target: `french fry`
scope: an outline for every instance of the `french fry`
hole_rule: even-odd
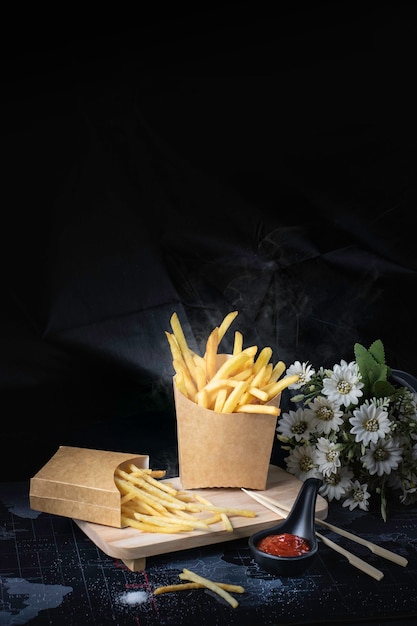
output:
[[[263,365],[257,372],[251,381],[251,386],[254,387],[262,387],[267,376],[266,365]]]
[[[270,383],[275,382],[281,377],[284,372],[286,368],[286,364],[282,361],[278,361],[273,368],[270,377],[269,381]]]
[[[205,357],[202,356],[192,351],[192,356],[194,363],[196,367],[199,367],[204,370],[206,369],[206,362]]]
[[[221,518],[224,524],[226,532],[233,532],[233,526],[229,518],[226,514],[227,513],[221,513]]]
[[[296,383],[299,379],[299,375],[289,375],[279,380],[275,383],[272,383],[264,387],[264,390],[268,393],[269,399],[271,399],[280,393],[286,388],[290,385]]]
[[[252,518],[256,516],[255,511],[248,509],[241,509],[230,507],[219,507],[215,505],[205,505],[202,510],[209,511],[217,512],[221,514],[223,513],[229,516],[237,516],[241,517]]]
[[[219,413],[222,412],[223,407],[227,397],[227,388],[223,388],[218,390],[218,392],[215,399],[214,407],[214,411]]]
[[[249,394],[257,398],[263,402],[267,402],[269,399],[269,397],[268,393],[259,388],[255,386],[251,386],[250,388],[249,386]]]
[[[272,348],[268,347],[264,347],[260,352],[254,363],[254,367],[253,368],[255,374],[257,374],[262,368],[268,364],[272,356]]]
[[[236,373],[233,378],[235,381],[244,380],[252,380],[253,378],[253,371],[251,367],[244,369]]]
[[[188,580],[192,582],[200,583],[212,591],[220,596],[234,608],[238,607],[238,601],[227,591],[216,583],[189,570],[184,568],[182,573],[179,574],[179,578],[182,580]]]
[[[210,334],[207,340],[206,346],[205,359],[206,367],[205,371],[206,375],[206,382],[212,379],[216,372],[216,367],[217,353],[219,341],[219,329],[217,326]]]
[[[197,386],[191,376],[188,369],[182,361],[178,361],[174,360],[173,363],[174,369],[176,370],[177,374],[181,373],[181,379],[186,390],[187,397],[194,399],[197,392]]]
[[[158,471],[139,468],[132,463],[128,467],[132,481],[136,476],[142,477],[146,481],[158,488],[174,496],[177,494],[177,490],[172,487],[167,483],[164,483],[155,479],[163,478],[166,474],[165,470]]]
[[[227,314],[221,323],[219,327],[218,336],[218,342],[220,345],[220,343],[224,336],[227,331],[238,314],[238,311],[234,311]]]
[[[174,527],[184,526],[188,530],[193,530],[198,528],[206,530],[209,530],[209,525],[205,521],[196,519],[185,519],[185,517],[178,518],[173,516],[152,516],[152,524],[162,527],[169,526],[176,526]],[[136,512],[134,514],[134,518],[142,522],[149,522],[149,516]]]
[[[224,403],[222,410],[222,413],[232,413],[235,409],[244,392],[246,391],[248,384],[246,381],[240,381],[230,394]]]
[[[231,532],[233,531],[233,526],[229,518],[226,514],[226,513],[222,512],[220,515],[220,519],[223,521],[225,528],[226,531]],[[195,499],[203,504],[211,506],[211,502],[204,498],[198,494],[196,494]]]
[[[272,405],[258,404],[246,404],[242,405],[238,405],[238,411],[244,413],[266,414],[278,416],[280,415],[280,408]]]
[[[198,405],[208,409],[210,408],[210,404],[209,395],[207,391],[207,389],[203,388],[196,394],[196,402]]]
[[[241,352],[243,348],[243,334],[239,331],[235,331],[233,349],[233,355],[237,354]]]
[[[189,531],[189,528],[185,525],[171,526],[167,525],[163,527],[150,523],[141,522],[131,518],[122,516],[121,520],[122,524],[127,525],[143,532],[154,533],[174,534]]]
[[[179,371],[174,375],[175,383],[179,391],[186,397],[190,399],[185,383],[184,376],[182,371]]]
[[[196,364],[195,367],[195,379],[197,390],[201,390],[205,385],[207,381],[206,373],[206,369],[201,367],[201,366]]]
[[[132,474],[133,475],[148,475],[154,478],[164,478],[166,475],[166,470],[158,470],[147,468],[140,468],[135,465],[133,463],[129,464],[129,470]]]
[[[272,382],[271,379],[272,373],[273,375],[274,366],[272,362],[270,362],[266,364],[265,373],[265,382],[267,383]]]
[[[184,360],[191,376],[194,377],[195,366],[191,351],[186,340],[182,327],[177,314],[174,312],[171,317],[170,322],[174,335]]]

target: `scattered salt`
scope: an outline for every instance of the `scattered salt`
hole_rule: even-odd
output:
[[[119,600],[122,604],[126,604],[131,605],[144,603],[147,599],[148,595],[146,591],[134,591],[130,592],[126,592],[122,594],[119,598]]]

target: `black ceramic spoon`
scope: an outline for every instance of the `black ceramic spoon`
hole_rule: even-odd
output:
[[[248,541],[250,550],[257,563],[264,569],[277,575],[288,576],[301,574],[309,567],[317,552],[318,548],[315,526],[315,510],[317,495],[322,482],[319,478],[309,478],[303,482],[296,499],[287,517],[278,524],[266,529],[257,532],[250,537]],[[277,556],[266,553],[258,548],[259,543],[265,536],[284,534],[296,535],[306,540],[310,547],[309,551],[298,556]]]

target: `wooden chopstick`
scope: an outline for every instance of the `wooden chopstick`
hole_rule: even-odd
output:
[[[241,488],[242,491],[255,500],[281,517],[286,518],[289,512],[289,509],[287,510],[279,506],[272,501],[261,494],[257,492],[250,491],[244,488]]]
[[[316,533],[317,537],[325,543],[326,545],[347,558],[350,564],[370,576],[379,581],[384,577],[384,573],[332,541],[326,537],[317,532]],[[243,488],[240,489],[252,498],[279,515],[279,516],[284,518],[288,515],[288,511],[285,511],[277,506],[270,503],[266,497],[260,494],[252,492]]]
[[[321,533],[316,532],[316,536],[320,538],[326,545],[347,558],[350,564],[367,574],[379,581],[384,577],[384,573],[350,552],[329,539],[325,536],[320,534]]]
[[[379,556],[404,567],[408,564],[408,560],[400,555],[395,553],[345,530],[337,527],[317,517],[315,520],[317,524],[327,528],[332,531],[361,545],[365,546],[375,554]],[[263,494],[259,494],[260,496],[271,504],[277,506],[284,511],[289,511],[290,509],[286,506],[274,500]],[[246,489],[245,493],[249,493]]]
[[[371,550],[374,554],[379,556],[404,567],[408,564],[408,560],[406,558],[358,536],[334,526],[323,520],[316,518],[315,522],[326,528],[357,543],[365,546]]]

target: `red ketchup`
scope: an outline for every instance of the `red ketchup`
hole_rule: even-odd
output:
[[[297,535],[286,533],[276,534],[269,535],[260,540],[257,546],[259,550],[271,555],[286,557],[293,557],[300,556],[310,551],[310,546],[307,540]]]

